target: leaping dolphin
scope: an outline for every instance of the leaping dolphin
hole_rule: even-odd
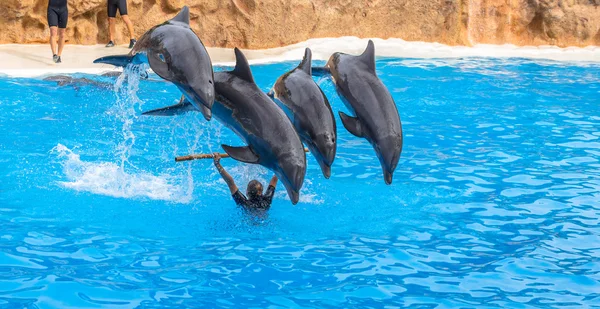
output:
[[[330,73],[338,93],[349,110],[353,113],[354,117],[341,112],[339,114],[345,128],[353,135],[367,139],[372,144],[381,164],[385,181],[388,185],[392,183],[393,173],[398,163],[401,154],[403,142],[402,130],[400,118],[396,105],[389,91],[376,74],[375,59],[375,51],[373,42],[369,40],[366,50],[359,57],[342,53],[334,53],[330,58],[324,68],[314,69],[315,75]]]
[[[247,60],[241,51],[235,47],[236,65],[233,71],[215,72],[215,103],[212,108],[212,112],[216,119],[237,134],[248,146],[236,147],[222,145],[223,149],[233,158],[242,162],[262,165],[276,174],[284,185],[293,204],[297,204],[299,200],[299,193],[303,183],[306,171],[306,157],[302,143],[299,136],[294,127],[286,115],[255,83]],[[144,115],[175,115],[190,111],[191,103],[183,100],[178,104],[145,112]]]
[[[117,66],[125,66],[130,63],[139,64],[147,61],[154,72],[162,78],[175,84],[187,99],[197,110],[201,111],[207,120],[211,119],[211,109],[214,102],[214,75],[211,60],[207,51],[202,42],[189,26],[189,9],[186,5],[173,19],[152,28],[143,35],[128,55],[110,56],[99,58],[93,63],[105,63]]]
[[[329,178],[331,174],[331,166],[336,156],[336,122],[329,101],[321,89],[314,81],[311,76],[312,72],[311,63],[312,54],[310,49],[306,47],[304,58],[297,68],[284,74],[278,79],[269,95],[273,97],[278,104],[286,113],[294,125],[301,139],[308,147],[320,166],[325,178]]]

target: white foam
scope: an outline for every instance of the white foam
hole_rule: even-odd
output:
[[[411,42],[396,38],[388,39],[382,39],[374,38],[377,56],[382,57],[417,58],[423,59],[477,57],[547,59],[547,60],[577,62],[600,62],[600,46],[558,48],[554,46],[537,46],[493,45],[480,44],[472,46],[452,46],[436,43],[420,42],[416,41]],[[33,77],[54,74],[84,73],[93,74],[99,74],[116,69],[112,66],[104,64],[93,64],[94,59],[112,54],[125,53],[126,49],[107,49],[100,45],[90,46],[70,45],[66,47],[62,64],[54,64],[48,56],[48,45],[24,45],[10,44],[0,46],[0,57],[4,60],[0,64],[0,74],[16,77]],[[313,53],[313,60],[327,60],[333,52],[344,52],[352,54],[361,54],[367,44],[368,39],[362,39],[355,37],[342,37],[338,38],[329,38],[311,39],[307,41],[283,47],[259,50],[242,50],[252,64],[286,61],[298,61],[303,57],[305,48],[310,47]],[[235,59],[233,50],[228,48],[207,48],[214,65],[234,65]]]
[[[78,191],[120,198],[145,198],[183,203],[191,203],[192,197],[186,186],[179,185],[186,182],[186,179],[179,179],[170,175],[155,175],[142,171],[127,171],[119,164],[111,162],[86,162],[81,160],[80,156],[62,144],[58,144],[52,151],[61,161],[66,180],[58,183],[64,187]]]

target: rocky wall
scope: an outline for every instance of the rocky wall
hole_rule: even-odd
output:
[[[388,38],[392,37],[412,41],[437,42],[452,45],[471,45],[479,43],[499,44],[577,46],[600,45],[600,0],[348,0],[128,0],[130,18],[134,23],[137,37],[154,25],[162,22],[175,15],[182,6],[187,5],[191,8],[191,26],[207,46],[220,47],[238,47],[255,49],[275,47],[292,44],[312,38],[350,36]],[[49,36],[46,15],[48,0],[0,0],[0,43],[46,43]],[[95,44],[108,42],[106,0],[68,0],[69,8],[68,42],[74,44]],[[119,19],[118,26],[117,43],[124,44],[129,41],[124,23]]]

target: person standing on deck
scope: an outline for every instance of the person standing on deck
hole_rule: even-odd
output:
[[[67,0],[48,0],[47,18],[50,29],[50,44],[53,55],[53,61],[56,63],[62,63],[61,57],[65,42],[65,35],[68,19],[68,13]]]
[[[107,0],[108,22],[109,20],[109,42],[105,47],[114,47],[114,35],[116,31],[116,14],[118,10],[123,20],[127,26],[129,33],[130,37],[130,41],[129,48],[133,48],[137,40],[134,37],[134,30],[133,25],[131,21],[128,16],[127,7],[127,0]]]

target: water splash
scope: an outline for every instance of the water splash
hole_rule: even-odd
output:
[[[117,119],[122,125],[114,139],[121,141],[114,148],[115,162],[86,162],[81,160],[80,156],[64,145],[59,144],[50,152],[56,154],[61,161],[67,181],[58,182],[64,187],[80,191],[122,198],[146,198],[184,203],[191,203],[193,190],[193,179],[190,170],[183,175],[169,171],[161,175],[154,175],[135,166],[130,160],[136,141],[136,137],[133,127],[144,102],[138,98],[137,93],[140,81],[140,76],[148,69],[147,65],[129,66],[115,83],[114,89],[117,99],[108,111],[108,115]]]
[[[170,122],[171,132],[169,142],[161,144],[161,157],[166,160],[172,160],[177,156],[198,153],[210,153],[220,150],[213,147],[213,143],[217,145],[221,138],[221,130],[222,126],[215,121],[207,122],[196,113],[190,113],[184,116],[173,117]],[[176,170],[181,170],[181,166],[183,166],[185,176],[185,183],[188,196],[192,196],[195,186],[196,181],[193,174],[194,170],[198,169],[200,165],[190,162],[180,163],[168,171],[170,173],[176,172]],[[205,183],[202,188],[207,189],[213,189],[214,186],[206,184],[214,184],[213,180],[207,178],[211,175],[205,175],[196,182]],[[184,141],[185,147],[182,148],[178,147],[180,139]]]
[[[129,163],[129,158],[131,150],[135,144],[136,137],[132,130],[133,123],[137,116],[136,108],[141,109],[143,102],[137,96],[137,92],[139,88],[140,75],[148,69],[147,65],[143,64],[135,66],[128,66],[118,78],[114,88],[115,93],[117,97],[115,104],[109,113],[118,119],[123,122],[121,132],[123,139],[118,145],[116,149],[116,153],[121,161],[120,165],[123,170],[125,167],[125,163]]]
[[[83,192],[89,192],[97,194],[121,198],[145,198],[183,203],[189,203],[193,198],[182,184],[186,180],[168,175],[155,175],[145,172],[129,173],[119,165],[112,162],[86,162],[81,160],[80,156],[62,144],[58,144],[51,152],[57,155],[61,162],[67,181],[60,181],[59,184],[67,188]]]
[[[106,116],[115,120],[112,139],[116,141],[117,145],[108,150],[109,160],[90,162],[82,161],[79,156],[66,146],[59,144],[52,150],[60,158],[67,181],[60,182],[61,186],[75,190],[122,198],[146,198],[186,203],[193,201],[194,191],[198,190],[197,195],[204,196],[214,191],[227,193],[227,187],[217,172],[198,174],[203,169],[212,169],[212,162],[190,162],[174,164],[166,164],[158,170],[149,169],[140,163],[140,152],[147,153],[148,142],[158,144],[158,159],[152,162],[161,163],[172,161],[174,157],[188,154],[222,152],[219,146],[222,142],[231,143],[230,137],[226,137],[221,124],[216,121],[207,122],[197,113],[189,113],[181,116],[151,119],[138,116],[145,102],[137,96],[140,85],[140,75],[147,69],[143,66],[133,66],[126,69],[116,82],[114,88],[116,99],[110,106]],[[244,192],[246,184],[255,178],[267,185],[273,173],[258,165],[241,164],[232,160],[224,160],[224,164]],[[168,134],[167,140],[157,139],[148,141],[147,136],[138,131],[140,123],[155,123],[156,129]],[[302,190],[301,202],[316,204],[322,203],[308,183]],[[276,199],[287,199],[287,195],[281,184]],[[201,202],[195,206],[203,206]]]

